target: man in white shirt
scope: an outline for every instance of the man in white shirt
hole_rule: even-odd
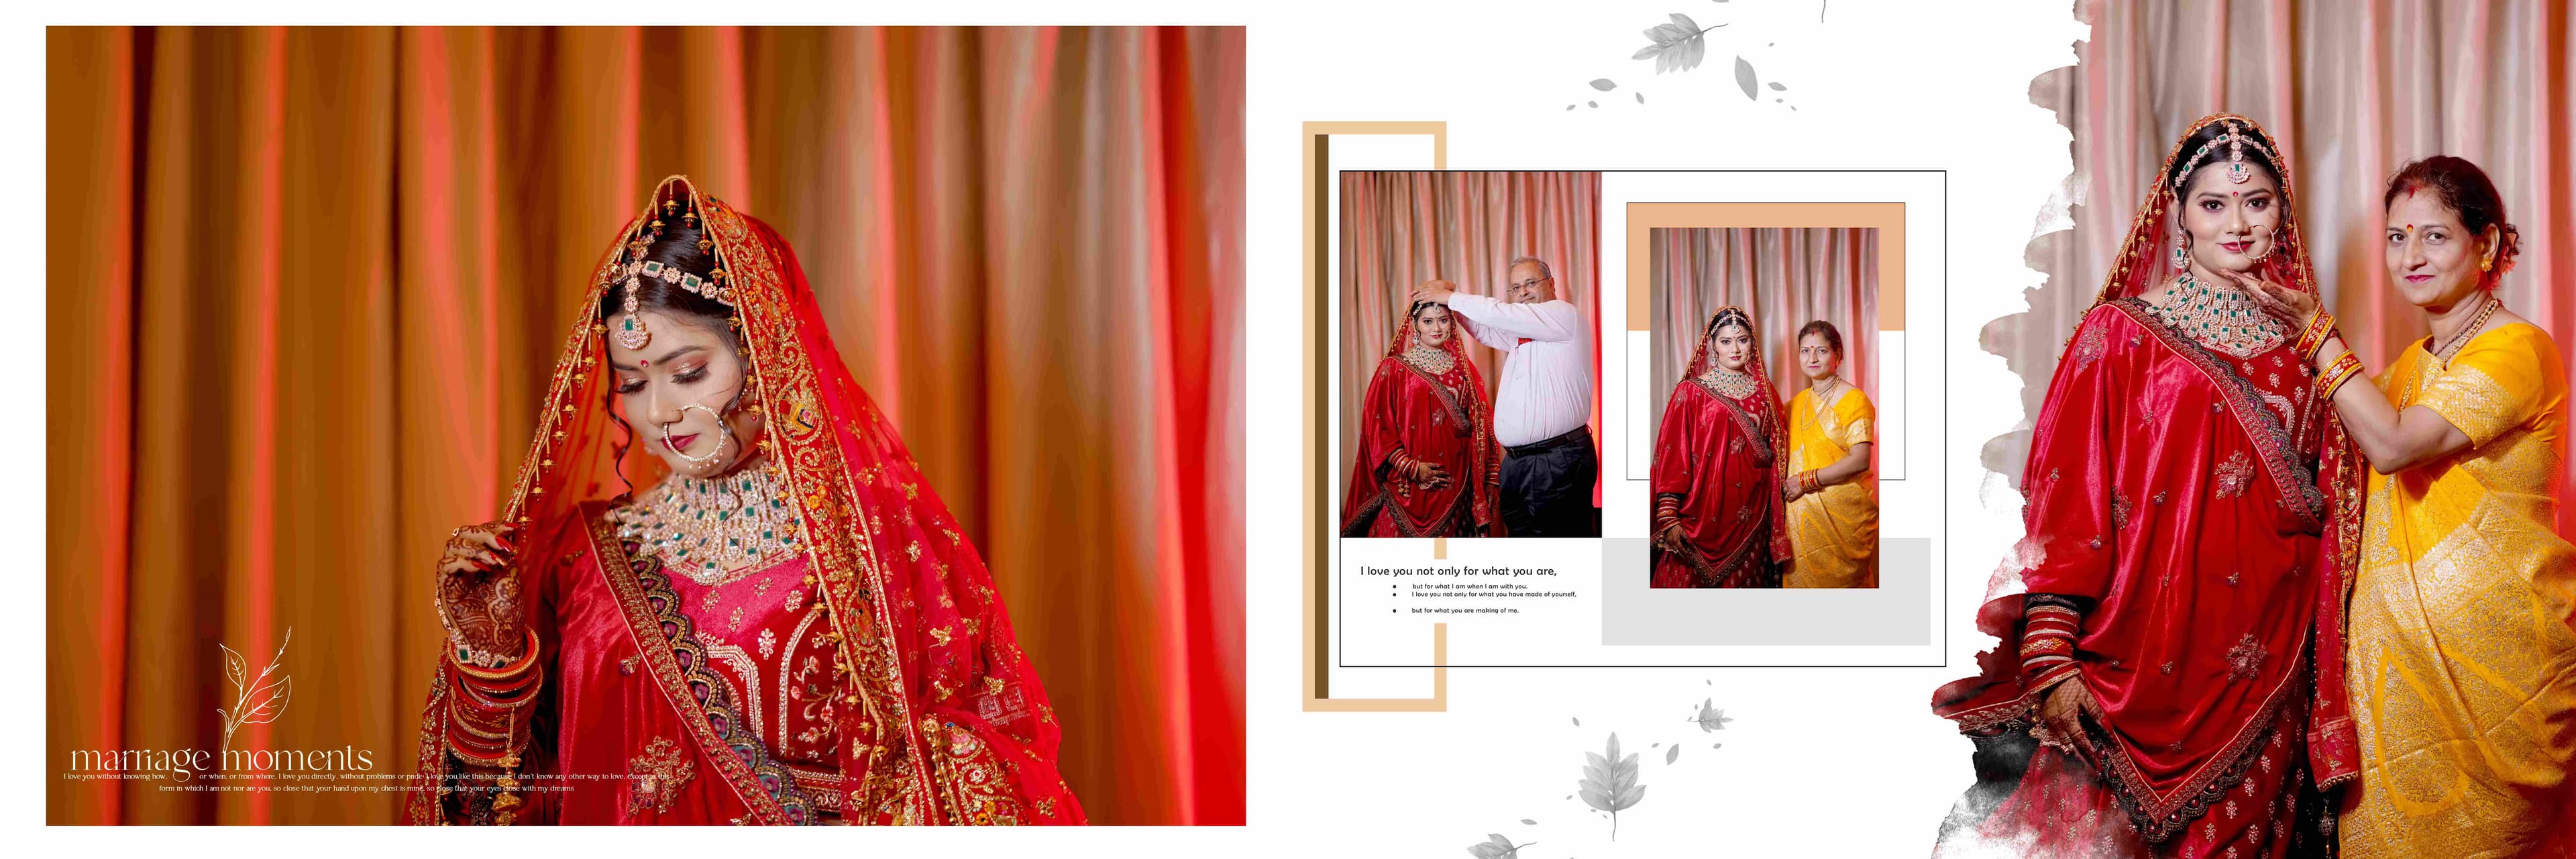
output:
[[[1477,341],[1506,353],[1494,408],[1494,437],[1508,449],[1501,476],[1502,513],[1508,536],[1598,537],[1600,509],[1591,502],[1598,471],[1597,451],[1587,426],[1593,409],[1593,356],[1589,331],[1579,309],[1559,297],[1549,267],[1539,259],[1522,256],[1511,263],[1501,299],[1460,292],[1452,282],[1436,279],[1412,290],[1411,300],[1444,303]]]

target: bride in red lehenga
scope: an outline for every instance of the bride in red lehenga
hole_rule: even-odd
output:
[[[2357,741],[2343,691],[2342,601],[2358,556],[2362,466],[2306,367],[2327,332],[2290,330],[2270,318],[2230,274],[2253,272],[2312,294],[2315,286],[2280,150],[2252,120],[2222,113],[2194,123],[2165,161],[2158,185],[2141,204],[2104,288],[2059,362],[2037,419],[2022,479],[2027,535],[1976,618],[2003,646],[1978,657],[1981,673],[1937,690],[1933,707],[1976,741],[1979,782],[1954,811],[1935,852],[1941,857],[2031,856],[2284,857],[2330,848],[2332,819],[2321,792],[2356,776]]]
[[[1492,410],[1479,372],[1468,359],[1447,306],[1432,302],[1414,302],[1370,381],[1363,398],[1357,449],[1346,493],[1343,537],[1504,537],[1497,509],[1502,451],[1493,434]]]
[[[442,561],[437,603],[450,635],[423,718],[409,822],[496,824],[990,824],[1083,822],[1082,811],[1055,768],[1060,728],[980,558],[838,355],[791,249],[766,225],[675,178],[666,179],[605,255],[552,376],[537,429],[501,521],[459,529]]]
[[[1788,459],[1788,428],[1760,355],[1748,312],[1730,305],[1714,314],[1700,337],[1682,381],[1676,385],[1658,429],[1649,478],[1654,500],[1651,588],[1775,588],[1781,585],[1784,565],[1794,557],[1780,475]]]

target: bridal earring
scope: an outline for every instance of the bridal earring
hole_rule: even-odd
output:
[[[680,451],[670,443],[669,422],[662,426],[662,437],[665,447],[692,465],[703,465],[717,461],[723,455],[725,446],[731,435],[730,430],[717,434],[717,447],[704,457],[692,456]],[[714,408],[700,404],[691,404],[683,408],[684,417],[689,410],[704,410],[714,417],[719,430],[727,429],[721,415]]]
[[[2189,238],[2188,233],[2177,227],[2175,244],[2171,256],[2171,264],[2175,270],[2179,271],[2187,269]]]

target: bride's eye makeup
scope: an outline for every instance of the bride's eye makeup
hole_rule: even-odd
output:
[[[689,369],[675,373],[673,377],[674,381],[683,384],[692,384],[705,378],[708,372],[707,366],[702,363]]]
[[[645,384],[645,379],[639,378],[621,379],[614,392],[621,395],[628,395],[641,391]]]

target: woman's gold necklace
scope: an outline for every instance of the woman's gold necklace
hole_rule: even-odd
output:
[[[1838,376],[1829,377],[1821,389],[1810,388],[1814,393],[1814,404],[1820,423],[1830,417],[1834,405],[1837,401],[1843,382]]]
[[[1401,355],[1406,361],[1434,375],[1446,374],[1455,364],[1451,355],[1439,347],[1415,342]]]
[[[638,540],[644,553],[660,557],[666,566],[703,585],[721,584],[740,573],[786,558],[796,547],[796,522],[781,478],[769,475],[766,469],[746,468],[719,478],[700,478],[674,474],[635,502],[607,513],[619,536]]]
[[[1721,365],[1713,365],[1703,373],[1702,378],[1712,387],[1725,396],[1740,399],[1751,395],[1757,389],[1753,375],[1742,371],[1726,368]]]
[[[2248,358],[2280,345],[2286,329],[2271,317],[2252,296],[2241,289],[2202,281],[2187,271],[2180,275],[2163,306],[2150,305],[2150,312],[2190,339],[2240,358]]]
[[[2466,343],[2473,338],[2502,305],[2502,301],[2491,296],[2485,296],[2485,302],[2464,327],[2456,333],[2450,342],[2439,349],[2436,354],[2438,362],[2446,367]]]

